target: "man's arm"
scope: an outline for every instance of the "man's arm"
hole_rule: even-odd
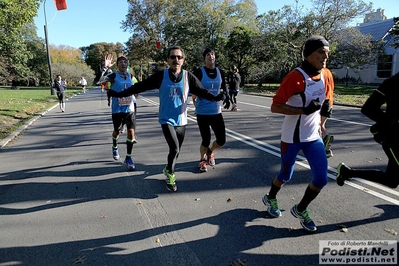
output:
[[[165,71],[158,71],[146,79],[141,82],[136,83],[131,86],[125,90],[124,90],[120,92],[116,92],[111,90],[108,92],[110,96],[115,97],[125,97],[130,96],[134,94],[138,94],[145,91],[155,89],[159,89],[162,83],[164,72]]]
[[[101,75],[98,82],[95,84],[99,85],[105,82],[111,82],[114,80],[112,79],[111,81],[111,76],[109,75],[113,74],[112,70],[105,67],[103,67],[101,73]],[[82,84],[82,81],[80,81],[80,84]]]
[[[363,114],[372,120],[376,122],[382,122],[386,119],[386,115],[385,111],[381,109],[381,107],[386,101],[386,99],[385,94],[377,89],[370,96],[366,101],[361,110],[362,114]]]
[[[192,74],[193,73],[187,72],[187,76],[189,85],[189,89],[192,94],[194,94],[199,97],[203,98],[207,100],[212,101],[225,100],[221,97],[223,96],[216,96],[204,87],[203,87],[202,83]]]
[[[278,103],[276,104],[272,104],[271,109],[270,109],[272,113],[278,113],[286,115],[301,115],[305,114],[305,113],[302,107],[296,107],[285,104]]]

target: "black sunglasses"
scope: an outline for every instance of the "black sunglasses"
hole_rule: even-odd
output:
[[[184,58],[183,56],[179,55],[170,55],[169,58],[175,60],[173,59],[177,59],[180,60]]]

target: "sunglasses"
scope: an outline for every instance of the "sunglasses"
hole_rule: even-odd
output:
[[[180,60],[184,58],[183,56],[179,55],[170,55],[169,58],[175,60],[173,59],[177,59]]]

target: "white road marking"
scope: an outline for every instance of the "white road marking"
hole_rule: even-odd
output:
[[[226,128],[226,135],[237,140],[247,144],[257,149],[261,150],[277,157],[281,157],[280,154],[280,148],[263,142],[258,140]],[[349,181],[345,184],[377,197],[383,199],[396,205],[399,205],[399,200],[397,200],[385,195]],[[399,192],[381,185],[361,179],[354,178],[357,182],[363,183],[375,188],[396,196],[399,196]],[[306,163],[307,161],[305,157],[298,155],[297,158],[296,164],[306,168],[310,170],[310,166]],[[142,96],[141,95],[140,99],[154,105],[159,105],[158,102],[153,101]],[[348,121],[335,119],[338,121],[356,124],[370,126],[370,125]],[[264,106],[242,102],[238,102],[240,103],[260,107],[265,108],[269,108]],[[196,117],[188,114],[188,119],[192,121],[196,122]],[[329,167],[328,166],[328,170],[336,174],[337,172],[335,168]],[[328,177],[335,180],[336,176],[328,172]]]

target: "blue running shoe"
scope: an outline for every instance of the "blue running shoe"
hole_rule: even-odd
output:
[[[282,215],[281,211],[279,210],[278,205],[277,199],[268,199],[268,194],[267,194],[262,198],[262,202],[267,206],[267,211],[269,215],[275,218],[281,217]]]
[[[311,232],[315,232],[317,229],[316,225],[315,224],[310,217],[307,209],[302,212],[299,212],[297,209],[297,205],[294,205],[291,209],[291,214],[296,218],[300,219],[300,222],[303,228],[307,231]]]
[[[120,158],[119,154],[118,149],[112,148],[113,158],[115,160],[119,160]]]
[[[124,163],[128,164],[127,165],[128,170],[132,171],[135,170],[135,165],[131,157],[130,156],[126,156]]]

